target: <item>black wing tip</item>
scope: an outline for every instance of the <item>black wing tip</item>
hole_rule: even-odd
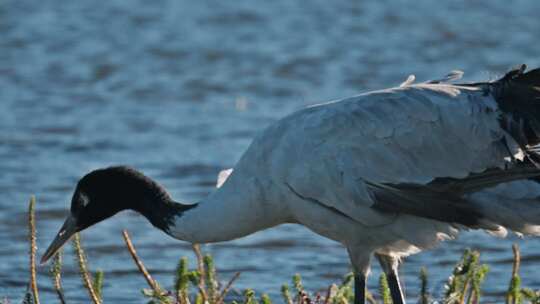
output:
[[[524,74],[525,70],[527,69],[527,65],[526,64],[522,64],[518,66],[513,68],[509,71],[501,78],[498,80],[496,81],[499,82],[507,82],[513,80],[518,77]]]
[[[540,67],[527,71],[527,66],[523,64],[506,73],[503,77],[491,83],[492,95],[495,99],[502,114],[500,120],[502,128],[509,132],[510,134],[529,156],[539,154],[535,149],[529,150],[527,147],[537,146],[540,142]],[[530,160],[534,162],[537,160]]]
[[[500,84],[519,83],[525,85],[540,86],[540,68],[531,69],[527,71],[527,64],[522,64],[515,67],[508,71],[504,76],[494,82]]]
[[[451,224],[457,224],[472,228],[482,228],[483,214],[472,204],[467,200],[460,196],[451,193],[434,190],[424,185],[412,184],[396,184],[376,183],[366,182],[374,201],[372,208],[378,211],[388,213],[401,213],[434,220]]]

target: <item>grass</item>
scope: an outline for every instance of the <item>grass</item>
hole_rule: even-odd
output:
[[[246,289],[240,296],[228,297],[229,292],[241,273],[236,273],[226,283],[222,284],[211,256],[203,254],[198,244],[193,246],[197,264],[196,269],[189,269],[188,258],[182,257],[177,263],[172,290],[166,290],[153,278],[138,255],[128,232],[124,230],[123,235],[126,247],[139,271],[146,281],[149,288],[141,288],[141,297],[145,297],[148,303],[165,304],[271,304],[272,300],[265,292],[259,295],[252,289]],[[420,269],[419,284],[419,298],[415,301],[409,298],[410,303],[479,304],[482,298],[482,285],[489,271],[489,266],[481,263],[479,251],[466,250],[453,269],[440,299],[435,299],[429,292],[428,271],[424,268]],[[292,277],[291,284],[283,284],[281,288],[282,298],[275,301],[287,304],[346,304],[353,303],[353,275],[349,272],[339,284],[333,284],[323,291],[314,293],[305,290],[300,274],[296,274]],[[99,304],[106,302],[107,295],[102,294],[104,272],[99,270],[92,274],[89,270],[80,237],[77,233],[72,243],[75,249],[75,256],[80,272],[82,284],[81,292],[87,292],[90,303]],[[519,248],[515,244],[512,249],[514,255],[512,273],[510,274],[509,287],[503,299],[497,302],[511,304],[540,304],[540,291],[522,287],[519,271],[521,258]],[[31,197],[28,215],[30,252],[29,250],[30,270],[28,287],[23,299],[23,303],[39,303],[39,294],[35,264],[36,259],[35,198]],[[58,301],[63,304],[71,302],[64,295],[62,284],[62,250],[54,256],[50,274]],[[392,304],[386,276],[382,274],[379,279],[379,289],[376,294],[366,292],[367,304]],[[0,303],[10,303],[8,299],[0,299]]]

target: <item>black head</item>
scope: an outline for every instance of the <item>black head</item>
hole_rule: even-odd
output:
[[[144,204],[151,203],[152,207],[156,207],[157,203],[163,201],[172,202],[171,198],[161,186],[135,169],[123,166],[118,166],[92,171],[81,179],[78,183],[72,198],[71,205],[71,215],[77,219],[78,229],[82,230],[105,219],[110,217],[122,210],[129,209],[135,210],[140,212],[144,211]]]
[[[182,205],[174,202],[163,188],[157,183],[133,168],[122,166],[94,170],[81,178],[77,185],[72,198],[70,214],[56,237],[47,250],[42,259],[42,263],[49,259],[72,235],[114,215],[119,212],[126,209],[132,209],[146,216],[154,226],[166,231],[175,216],[194,205]]]

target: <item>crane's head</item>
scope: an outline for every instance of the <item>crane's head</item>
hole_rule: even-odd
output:
[[[178,208],[161,186],[141,173],[131,168],[121,166],[96,170],[89,173],[80,179],[72,196],[70,212],[60,230],[42,257],[41,263],[45,263],[49,259],[76,233],[110,217],[125,209],[132,209],[144,215],[157,227],[166,230],[168,217]]]

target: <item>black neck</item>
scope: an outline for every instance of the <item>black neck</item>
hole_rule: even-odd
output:
[[[131,209],[138,212],[144,216],[156,227],[166,232],[168,232],[171,226],[174,225],[174,218],[181,216],[183,212],[196,206],[196,204],[190,205],[181,204],[169,199],[153,199],[147,199],[139,200]]]
[[[192,208],[197,205],[186,205],[174,201],[163,187],[151,179],[137,172],[130,172],[131,175],[129,181],[125,183],[123,191],[128,196],[123,200],[128,204],[128,208],[138,212],[144,216],[156,227],[168,233],[170,226],[174,224],[174,218],[182,215],[183,212]]]

